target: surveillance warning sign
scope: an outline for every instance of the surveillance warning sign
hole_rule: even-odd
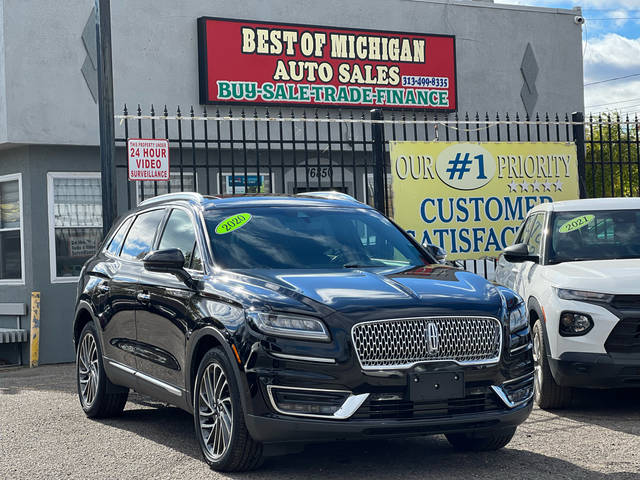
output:
[[[239,104],[341,106],[376,108],[406,108],[450,112],[456,110],[456,68],[454,36],[349,29],[291,24],[273,24],[203,17],[198,20],[200,87],[200,99],[203,104],[235,103]]]
[[[128,179],[131,181],[167,181],[170,179],[169,172],[169,142],[165,139],[129,139],[127,143],[128,161]]]

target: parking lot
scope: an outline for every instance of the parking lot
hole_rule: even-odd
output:
[[[463,478],[583,478],[638,479],[640,474],[640,391],[580,392],[573,409],[552,413],[536,409],[506,449],[490,453],[459,453],[454,451],[442,436],[395,440],[309,445],[300,453],[267,458],[262,468],[256,472],[226,476],[212,471],[201,461],[194,435],[191,416],[181,410],[155,403],[132,392],[123,416],[117,419],[91,421],[84,416],[77,399],[73,364],[0,371],[0,478],[200,478],[360,479]]]

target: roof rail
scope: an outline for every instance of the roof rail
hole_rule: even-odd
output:
[[[162,202],[173,200],[180,200],[193,201],[199,203],[203,201],[204,197],[200,194],[196,192],[175,192],[156,196],[143,201],[138,205],[143,206],[150,205],[150,204]]]
[[[334,191],[314,191],[312,192],[304,192],[296,194],[296,196],[301,196],[306,197],[326,199],[333,200],[340,200],[353,202],[357,203],[361,203],[352,196],[342,192]]]

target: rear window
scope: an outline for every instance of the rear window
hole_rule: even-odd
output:
[[[116,233],[113,237],[107,249],[107,252],[115,256],[119,255],[123,240],[133,220],[133,217],[130,217],[121,224]]]
[[[165,211],[161,209],[140,214],[136,218],[127,236],[120,257],[127,259],[135,259],[140,260],[151,250],[157,228],[164,216]]]

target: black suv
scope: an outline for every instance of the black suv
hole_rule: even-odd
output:
[[[260,463],[264,444],[443,433],[455,447],[468,450],[490,450],[505,447],[532,409],[533,367],[527,312],[520,298],[511,290],[497,286],[476,275],[437,263],[428,250],[377,211],[340,193],[313,193],[295,197],[267,196],[220,198],[181,193],[151,198],[121,219],[80,273],[73,335],[77,352],[77,382],[81,405],[89,418],[121,414],[130,388],[193,413],[197,439],[206,461],[216,470],[236,471],[254,468]]]

